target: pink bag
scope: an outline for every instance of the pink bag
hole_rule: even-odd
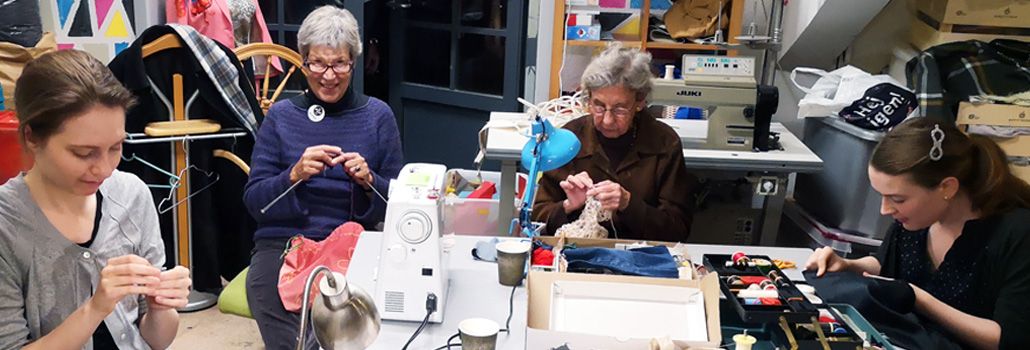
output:
[[[300,313],[304,286],[309,275],[316,266],[323,265],[327,266],[330,270],[346,275],[347,270],[360,236],[364,229],[360,224],[353,222],[346,222],[338,227],[324,240],[317,242],[299,235],[293,237],[289,242],[282,267],[280,268],[278,287],[281,300],[286,310]],[[317,289],[317,283],[322,279],[321,275],[313,285],[311,292],[313,297]]]

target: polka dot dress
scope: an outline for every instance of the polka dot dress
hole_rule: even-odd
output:
[[[898,278],[908,281],[921,288],[942,301],[960,310],[968,312],[974,308],[974,273],[983,250],[983,244],[978,245],[968,239],[970,235],[962,234],[955,242],[936,271],[934,271],[927,247],[928,230],[913,231],[901,230],[897,236],[898,251],[900,255],[898,267]]]

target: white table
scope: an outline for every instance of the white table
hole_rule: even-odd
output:
[[[774,195],[766,196],[761,204],[762,210],[761,227],[758,243],[764,246],[771,246],[775,243],[784,204],[789,173],[819,172],[824,162],[799,139],[780,123],[771,123],[770,131],[779,135],[783,149],[763,152],[734,151],[703,149],[709,121],[697,120],[658,119],[672,127],[680,137],[683,147],[684,160],[688,169],[745,172],[754,172],[776,179],[780,190]],[[493,112],[489,122],[503,126],[488,129],[486,143],[484,148],[485,158],[501,161],[500,208],[499,233],[506,234],[514,212],[514,183],[506,180],[514,178],[526,139],[510,125],[518,123],[523,124],[523,129],[528,128],[528,117],[522,113],[509,113]]]
[[[450,284],[448,302],[444,308],[444,322],[440,324],[430,324],[408,349],[431,350],[444,345],[449,337],[457,332],[457,324],[466,318],[479,317],[491,319],[503,325],[508,314],[508,299],[512,288],[498,284],[497,268],[494,263],[472,260],[471,251],[477,241],[493,238],[478,236],[455,236],[456,243],[450,255]],[[382,240],[382,232],[364,232],[360,238],[348,270],[348,281],[374,295],[375,284],[373,277],[378,264],[378,257]],[[739,249],[754,255],[767,255],[773,258],[793,261],[800,266],[807,260],[812,251],[804,248],[746,247],[688,244],[688,249],[694,261],[700,261],[703,254],[730,254]],[[498,334],[498,349],[523,349],[525,342],[527,295],[524,287],[518,287],[514,295],[514,310],[510,326],[511,334]],[[383,320],[380,336],[370,349],[399,350],[418,327],[419,322],[404,322]],[[799,268],[785,271],[789,279],[801,281],[803,277]]]

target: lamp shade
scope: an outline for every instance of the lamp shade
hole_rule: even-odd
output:
[[[534,163],[534,148],[540,153],[539,156],[538,171],[549,171],[559,168],[572,160],[579,152],[581,145],[576,135],[567,129],[555,128],[549,121],[543,120],[543,126],[542,141],[539,141],[539,148],[537,148],[538,138],[532,136],[522,149],[521,158],[522,164],[528,168]]]
[[[335,272],[331,272],[332,276],[326,275],[319,283],[319,292],[310,306],[311,310],[311,323],[316,339],[323,350],[334,350],[365,349],[374,342],[380,332],[381,320],[373,299],[359,287],[350,285],[342,274]],[[321,266],[313,271],[309,278],[308,287],[312,278],[321,272],[330,272],[328,268]],[[304,339],[305,312],[302,312],[302,323],[300,341]],[[305,297],[310,296],[309,287],[305,289]],[[304,307],[310,305],[305,302]]]

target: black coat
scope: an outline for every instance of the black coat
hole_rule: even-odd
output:
[[[219,180],[214,182],[201,171],[190,170],[191,191],[197,194],[190,198],[192,230],[192,260],[193,282],[196,290],[214,292],[221,291],[221,277],[231,279],[249,264],[249,253],[253,246],[252,238],[256,225],[244,208],[242,201],[243,188],[248,178],[239,167],[224,159],[212,157],[215,149],[229,150],[249,162],[254,144],[254,134],[236,138],[191,141],[188,145],[190,163],[200,169],[217,174]],[[242,127],[190,49],[186,47],[161,51],[143,59],[141,47],[165,34],[177,34],[170,26],[159,25],[148,28],[127,48],[116,56],[109,65],[115,76],[137,97],[139,104],[127,113],[126,128],[127,133],[142,133],[148,123],[173,119],[165,105],[154,92],[155,87],[172,101],[172,74],[177,73],[183,75],[184,101],[197,91],[199,96],[186,113],[189,119],[212,119],[220,123],[223,129]],[[126,144],[123,151],[125,157],[135,156],[171,172],[175,172],[172,160],[173,142],[136,145]],[[136,174],[148,184],[168,184],[170,177],[137,161],[122,161],[118,169]],[[230,49],[218,44],[241,73],[238,84],[243,90],[258,122],[263,118],[252,86],[235,55]],[[168,268],[176,264],[173,210],[160,215],[162,236],[165,242]],[[153,192],[155,204],[159,204],[168,194],[170,190],[154,188]],[[156,86],[151,86],[148,75]],[[210,184],[209,188],[196,192]],[[169,207],[171,202],[160,207]]]

